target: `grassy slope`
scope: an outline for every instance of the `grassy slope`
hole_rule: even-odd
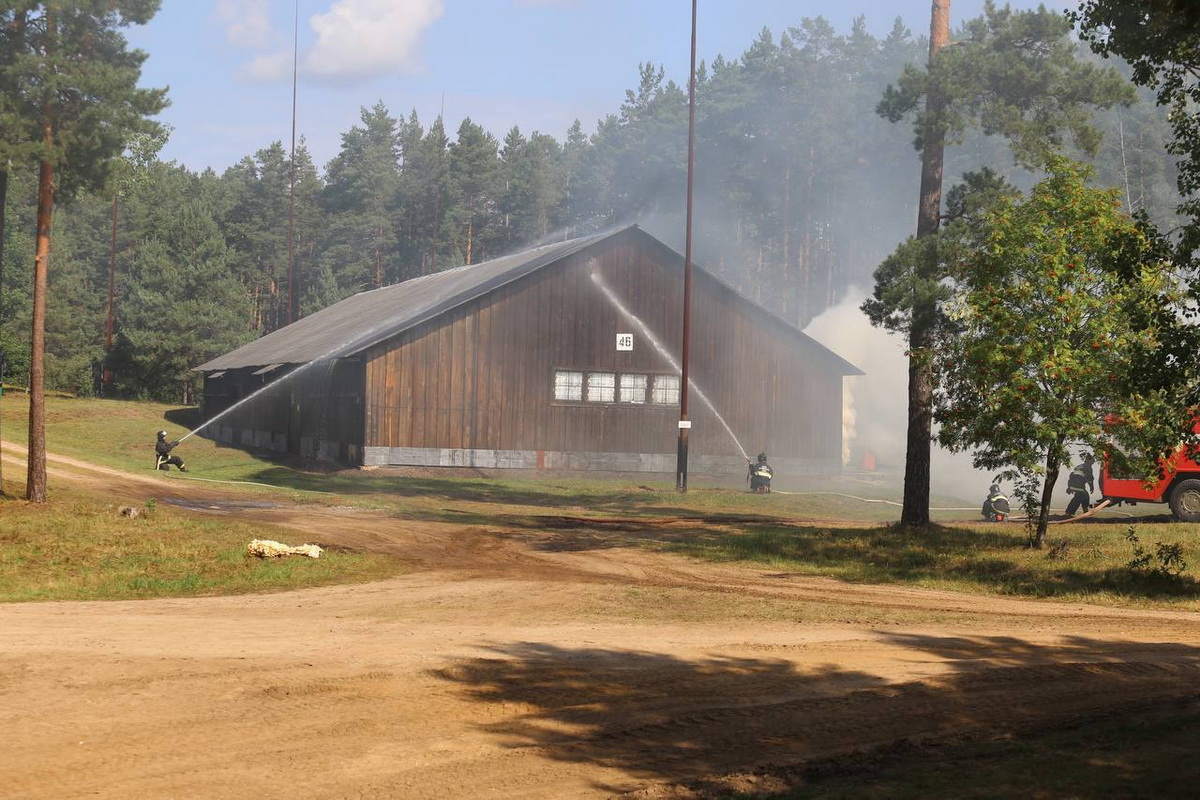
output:
[[[160,504],[144,510],[135,518],[121,516],[113,499],[70,484],[55,483],[47,504],[31,505],[22,500],[24,473],[9,460],[3,464],[5,497],[0,499],[0,601],[117,599],[245,593],[374,580],[402,573],[404,566],[392,557],[326,551],[319,560],[298,557],[267,561],[245,556],[246,543],[258,537],[288,541],[289,534],[272,528],[205,516]],[[154,431],[164,427],[177,439],[187,430],[166,420],[173,410],[156,404],[52,398],[47,403],[47,446],[54,452],[137,472],[152,468]],[[217,477],[226,474],[236,478],[262,469],[265,464],[239,451],[219,448],[196,436],[186,442],[187,457],[209,460]],[[4,439],[24,444],[27,397],[7,392],[2,401]]]

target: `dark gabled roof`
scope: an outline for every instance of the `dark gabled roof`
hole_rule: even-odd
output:
[[[273,365],[303,364],[316,360],[351,356],[553,263],[620,234],[633,231],[682,261],[683,257],[633,224],[618,230],[546,245],[477,264],[458,267],[354,295],[193,369],[204,372]],[[861,371],[780,318],[736,292],[714,276],[707,276],[816,349],[830,367],[844,375],[858,375]]]
[[[200,371],[240,368],[272,364],[303,364],[314,360],[352,355],[541,268],[611,236],[611,232],[546,245],[474,265],[462,266],[354,295],[195,368]]]

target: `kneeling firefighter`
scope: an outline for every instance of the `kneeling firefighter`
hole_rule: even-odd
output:
[[[756,493],[769,493],[771,489],[771,482],[774,472],[767,462],[767,457],[765,453],[760,453],[755,463],[750,463],[748,470],[748,481],[750,485],[750,491]]]
[[[988,522],[1002,522],[1010,513],[1010,503],[1008,498],[1002,493],[998,484],[991,484],[988,494],[982,506],[982,515]]]
[[[179,445],[179,441],[167,442],[167,433],[164,429],[157,432],[157,439],[155,447],[156,453],[156,465],[159,470],[169,471],[170,466],[176,466],[181,472],[188,472],[183,460],[179,456],[170,454],[173,449]]]

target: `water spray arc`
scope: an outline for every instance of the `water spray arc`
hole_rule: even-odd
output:
[[[592,281],[615,309],[647,339],[662,358],[676,371],[682,372],[680,364],[654,334],[642,319],[629,310],[606,283],[598,272],[593,270],[590,276]],[[704,392],[689,377],[686,384],[695,392],[697,397],[708,407],[727,432],[743,457],[748,459],[748,454],[727,422]]]
[[[308,362],[299,366],[258,389],[212,417],[180,438],[181,442],[214,423],[218,420],[269,390],[307,370],[318,363],[329,359],[319,358]]]
[[[294,369],[266,384],[204,422],[189,432],[179,440],[181,442],[193,435],[272,388],[307,371],[316,364],[324,362],[328,363],[340,357],[356,352],[362,346],[371,343],[379,332],[387,326],[387,322],[373,327],[365,333],[348,342],[340,343],[315,358],[301,364]]]

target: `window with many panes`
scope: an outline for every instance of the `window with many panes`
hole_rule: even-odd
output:
[[[680,402],[680,378],[676,375],[650,375],[638,373],[588,372],[577,370],[554,370],[554,401],[641,405],[674,405]]]
[[[610,403],[615,401],[616,374],[609,372],[593,372],[588,374],[587,383],[587,393],[586,398],[588,402]]]
[[[647,376],[643,374],[620,374],[618,401],[622,403],[636,404],[640,405],[646,403],[647,383]]]
[[[654,375],[651,402],[655,404],[678,404],[680,400],[680,376],[668,375]]]
[[[577,371],[557,370],[555,374],[554,393],[554,399],[561,401],[581,401],[583,397],[583,372]]]

